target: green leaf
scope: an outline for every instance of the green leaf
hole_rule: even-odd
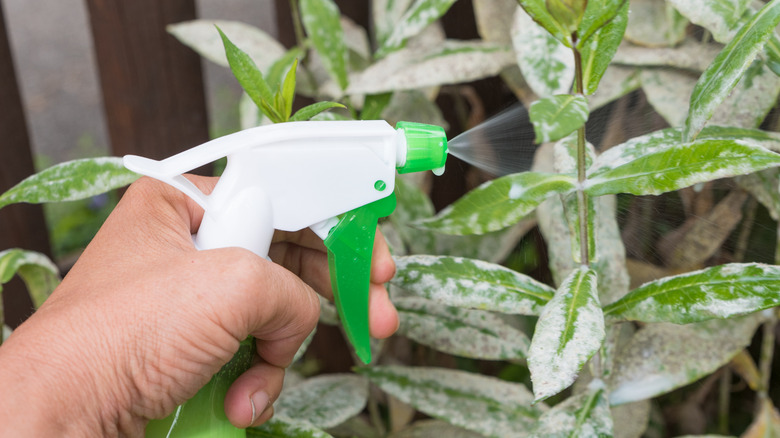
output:
[[[597,380],[591,383],[586,391],[568,398],[542,415],[536,428],[530,436],[534,438],[560,438],[583,437],[613,437],[613,421],[603,381]]]
[[[288,418],[278,414],[259,427],[245,429],[247,438],[334,438],[330,434],[310,424],[303,420]]]
[[[286,120],[289,120],[292,112],[292,107],[295,96],[296,78],[296,70],[298,63],[296,58],[285,77],[281,90],[281,96],[284,107],[282,113]]]
[[[702,138],[689,144],[682,144],[668,136],[674,132],[659,132],[646,137],[633,139],[602,154],[589,172],[586,191],[590,196],[598,196],[606,194],[629,193],[638,195],[659,194],[690,186],[699,183],[753,172],[780,165],[780,155],[772,152],[743,140],[719,139]]]
[[[363,377],[352,374],[328,374],[307,379],[289,388],[285,388],[274,404],[274,413],[283,417],[301,420],[323,429],[333,427],[360,413],[364,409],[368,396],[368,381]]]
[[[545,0],[517,0],[520,5],[527,14],[540,26],[552,35],[556,39],[562,43],[567,47],[571,48],[573,46],[572,42],[571,33],[551,15],[547,8]]]
[[[749,345],[757,327],[762,321],[759,313],[748,317],[723,320],[718,320],[682,325],[662,323],[646,325],[638,331],[618,353],[609,383],[611,405],[617,405],[652,398],[691,383],[710,374],[730,361],[732,357]]]
[[[392,92],[388,92],[384,93],[367,95],[360,116],[361,120],[382,120],[382,113],[389,104],[393,94]]]
[[[396,275],[391,282],[395,285],[424,298],[453,306],[493,311],[510,314],[538,315],[546,303],[551,299],[555,292],[552,288],[529,277],[499,265],[477,260],[447,256],[414,255],[395,258],[397,271]]]
[[[558,140],[568,135],[583,126],[588,119],[589,113],[587,99],[580,95],[572,95],[566,94],[540,99],[531,105],[529,111],[529,117],[534,126],[536,144]]]
[[[19,249],[9,249],[0,252],[0,292],[2,292],[2,285],[10,281],[13,276],[18,274],[25,284],[36,308],[40,307],[60,282],[59,269],[47,256],[41,253]]]
[[[0,196],[0,208],[13,203],[40,203],[78,200],[88,198],[129,184],[136,180],[139,176],[125,168],[122,163],[122,159],[117,157],[101,157],[75,160],[58,164],[32,175],[20,182]]]
[[[392,31],[382,43],[376,54],[377,58],[383,57],[394,51],[404,47],[408,39],[418,34],[429,25],[437,20],[449,10],[455,0],[416,0],[414,2],[395,25]]]
[[[780,88],[780,78],[768,68],[765,62],[757,60],[748,68],[738,83],[729,95],[714,112],[709,124],[749,128],[758,128],[765,119],[771,109],[775,106]]]
[[[609,25],[619,14],[623,14],[625,9],[628,4],[628,0],[588,0],[583,18],[579,25],[577,36],[578,34],[577,48],[582,49],[588,44],[593,35],[604,27]],[[622,38],[623,31],[619,31]],[[625,29],[625,23],[621,25]],[[609,34],[615,31],[608,31]],[[628,13],[626,8],[625,13]]]
[[[300,0],[301,19],[308,35],[321,58],[326,69],[339,85],[342,90],[348,86],[347,67],[347,49],[344,39],[344,34],[340,21],[340,13],[338,8],[332,0]]]
[[[346,108],[345,106],[337,102],[324,101],[312,104],[298,110],[288,121],[304,121],[308,120],[322,112],[332,108]]]
[[[683,141],[690,142],[696,137],[715,110],[736,84],[752,62],[780,21],[780,0],[773,0],[768,3],[746,23],[726,46],[699,79],[691,97],[689,113],[683,133]]]
[[[546,0],[545,2],[548,11],[553,18],[565,28],[568,34],[571,34],[575,32],[583,16],[587,0]]]
[[[300,47],[295,46],[286,52],[270,66],[266,75],[266,81],[269,87],[273,90],[281,87],[282,82],[282,78],[286,71],[289,72],[291,66],[295,63],[296,65],[296,77],[301,76],[297,73],[304,69],[304,66],[298,64],[298,59],[302,58],[305,54],[304,50]]]
[[[449,306],[417,297],[403,297],[392,300],[398,310],[400,318],[398,333],[419,343],[448,354],[475,359],[490,360],[508,360],[526,358],[529,340],[525,334],[503,320],[497,315],[490,312]]]
[[[634,290],[620,300],[605,307],[604,312],[611,317],[648,322],[667,322],[683,324],[717,318],[723,319],[746,314],[780,305],[780,266],[757,264],[740,264],[734,263],[714,267],[649,282]]]
[[[383,44],[394,30],[398,22],[400,22],[401,18],[414,0],[372,0],[370,9],[372,16],[372,21],[375,40],[378,46],[382,46]]]
[[[582,64],[583,88],[585,95],[590,95],[596,92],[598,86],[621,42],[628,22],[628,13],[629,5],[628,1],[624,1],[622,7],[618,10],[616,15],[602,27],[583,42],[579,42]],[[588,5],[589,9],[595,4],[599,2],[591,1]],[[621,0],[612,0],[612,3],[619,3]]]
[[[561,196],[565,219],[569,227],[569,236],[571,236],[571,256],[574,262],[581,263],[581,246],[579,204],[578,198],[579,194],[575,191]],[[577,173],[578,148],[576,135],[571,135],[554,144],[553,152],[554,166],[557,173]],[[598,219],[595,208],[596,202],[594,197],[587,197],[588,219],[587,223],[588,233],[588,249],[591,261],[595,262],[598,258],[596,242],[597,238],[596,224]],[[586,167],[590,166],[595,159],[595,149],[592,144],[586,143]]]
[[[572,51],[537,24],[524,11],[518,10],[515,14],[511,31],[511,35],[517,63],[525,80],[534,92],[541,97],[545,97],[570,92],[574,81],[575,63]]]
[[[376,366],[356,369],[358,373],[364,375],[386,392],[406,403],[431,416],[461,427],[492,437],[516,437],[524,435],[524,430],[529,430],[540,416],[548,408],[542,403],[532,405],[532,396],[525,386],[486,376],[455,370],[426,367]]]
[[[262,73],[251,58],[243,51],[236,46],[223,32],[219,27],[217,27],[223,42],[228,60],[231,70],[241,86],[255,103],[267,117],[276,123],[283,121],[282,116],[276,110],[273,105],[274,101],[274,95],[271,89],[266,82]]]
[[[511,174],[485,183],[468,193],[453,204],[444,209],[434,218],[418,222],[419,226],[447,234],[480,234],[501,229],[515,223],[527,214],[532,212],[543,200],[554,194],[565,193],[574,189],[574,176],[531,172],[525,172],[518,174]]]
[[[545,307],[537,323],[529,351],[528,365],[533,383],[535,401],[543,400],[569,387],[576,379],[581,368],[601,346],[605,336],[604,319],[598,298],[597,277],[595,271],[582,266],[571,273],[564,281],[553,298]]]

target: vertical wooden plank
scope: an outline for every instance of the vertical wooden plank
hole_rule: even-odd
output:
[[[195,0],[87,0],[112,151],[116,155],[132,153],[156,159],[160,159],[207,141],[209,137],[202,72],[199,56],[167,33],[166,25],[196,18]]]
[[[18,86],[1,3],[0,4],[0,101],[2,105],[0,112],[0,193],[4,192],[26,177],[34,173],[34,167],[26,121]],[[41,205],[16,204],[0,209],[0,250],[16,247],[38,251],[50,255],[50,243]],[[14,328],[33,311],[32,303],[22,282],[17,279],[3,286],[3,301],[7,323]]]

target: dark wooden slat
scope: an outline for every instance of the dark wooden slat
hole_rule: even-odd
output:
[[[166,25],[196,18],[195,0],[87,0],[112,150],[115,155],[136,154],[157,159],[164,158],[208,140],[208,127],[200,57],[166,32]]]
[[[34,173],[33,161],[26,121],[18,86],[1,3],[0,5],[0,101],[3,107],[0,111],[0,193],[4,192],[23,179]],[[0,250],[17,247],[42,252],[50,256],[50,245],[41,205],[16,204],[0,209]],[[3,286],[3,301],[7,323],[14,328],[32,312],[32,303],[22,282],[17,279]]]

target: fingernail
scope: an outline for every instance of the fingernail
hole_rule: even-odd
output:
[[[255,420],[265,411],[267,407],[269,402],[269,398],[268,394],[264,391],[258,391],[250,396],[250,402],[252,409],[252,415],[250,424],[254,424]]]

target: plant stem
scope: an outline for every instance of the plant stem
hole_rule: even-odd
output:
[[[290,8],[296,40],[297,45],[302,45],[305,40],[305,34],[303,30],[300,11],[299,4],[299,0],[289,0]]]
[[[768,397],[769,388],[773,358],[775,339],[775,330],[777,323],[777,317],[775,312],[771,312],[770,319],[763,324],[763,337],[761,345],[761,350],[759,360],[759,368],[761,379],[761,384],[757,395],[758,401],[763,403]]]
[[[720,376],[718,410],[719,410],[718,421],[718,432],[723,435],[728,435],[729,425],[730,400],[731,384],[731,371],[728,367],[724,367]]]
[[[586,178],[586,145],[585,126],[584,124],[577,130],[577,170],[579,186],[577,193],[579,225],[580,253],[580,260],[583,265],[590,266],[588,226],[589,219],[588,202],[588,197],[583,188]],[[580,51],[575,48],[572,48],[575,60],[575,88],[577,94],[584,95],[582,64]]]

